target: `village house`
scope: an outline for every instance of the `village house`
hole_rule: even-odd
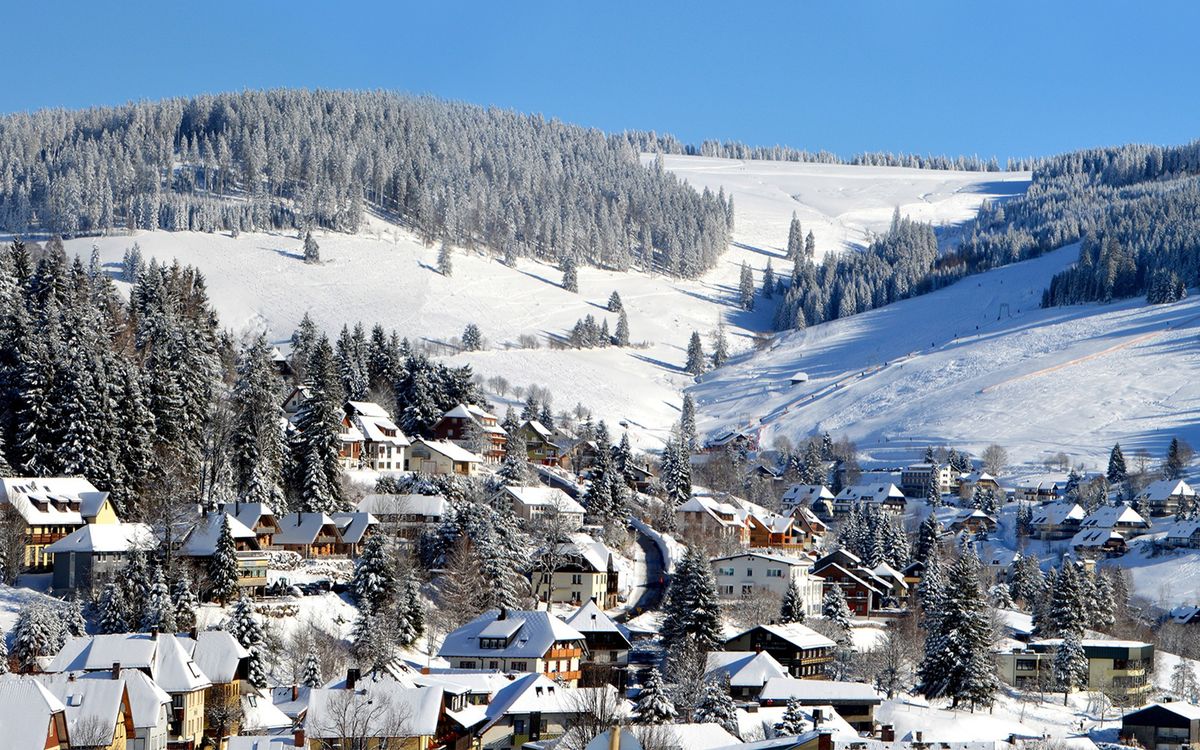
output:
[[[728,638],[722,646],[722,650],[746,652],[767,652],[794,677],[810,680],[826,680],[828,669],[834,658],[835,642],[800,623],[776,624],[760,624]]]
[[[199,747],[205,731],[205,698],[212,683],[189,655],[188,651],[176,636],[169,634],[147,633],[130,633],[73,638],[69,640],[45,669],[50,673],[73,672],[120,672],[121,668],[146,671],[157,685],[171,697],[171,710],[168,717],[168,743],[172,750],[194,750]]]
[[[45,548],[86,524],[114,524],[118,520],[107,493],[99,491],[87,480],[81,477],[47,477],[43,478],[5,477],[0,479],[0,512],[16,512],[25,524],[24,567],[31,572],[46,572],[51,570],[53,563],[52,555]]]
[[[629,630],[611,619],[597,604],[595,600],[590,600],[565,619],[566,623],[585,636],[587,648],[581,664],[580,686],[600,686],[609,683],[622,692],[626,687],[629,652],[632,647]]]
[[[424,750],[440,746],[438,740],[445,718],[442,687],[412,687],[394,680],[348,680],[345,687],[316,688],[311,691],[303,727],[308,750],[324,750],[330,747],[363,748],[397,747]]]
[[[1121,745],[1135,746],[1157,750],[1186,750],[1200,745],[1200,706],[1182,701],[1164,703],[1153,703],[1124,715],[1120,733]]]
[[[856,730],[867,731],[874,729],[875,710],[883,703],[883,696],[868,683],[833,681],[815,682],[784,677],[768,680],[761,693],[759,701],[763,706],[785,705],[793,699],[803,706],[829,706]]]
[[[1120,532],[1110,528],[1093,528],[1081,530],[1072,538],[1070,544],[1078,557],[1093,560],[1105,557],[1114,557],[1126,554],[1128,547],[1125,536]]]
[[[1013,491],[1013,500],[1018,502],[1037,503],[1047,503],[1056,501],[1065,496],[1068,479],[1065,475],[1060,476],[1042,477],[1027,480],[1017,483]]]
[[[347,401],[344,407],[343,428],[347,435],[356,433],[362,437],[355,455],[344,456],[348,468],[359,468],[384,472],[406,470],[406,452],[410,442],[383,407],[373,402]],[[343,441],[344,448],[350,444]]]
[[[944,495],[950,493],[953,488],[953,480],[957,478],[953,471],[947,466],[927,463],[917,463],[908,466],[901,471],[901,488],[906,495],[916,498],[926,497],[931,481],[936,480],[939,493]]]
[[[586,637],[554,615],[544,611],[498,610],[492,609],[446,636],[438,653],[455,669],[539,673],[575,687],[581,675],[581,664],[586,646]]]
[[[3,734],[5,750],[69,750],[70,744],[66,706],[37,680],[27,677],[7,674],[0,677],[0,730]]]
[[[211,683],[205,697],[207,706],[219,705],[223,706],[239,702],[244,688],[248,689],[249,652],[229,632],[222,630],[205,630],[192,636],[177,636],[178,642],[188,656]],[[236,733],[240,727],[240,722],[236,720],[227,727],[214,727],[206,714],[206,729],[211,734],[222,730],[226,733]]]
[[[1096,530],[1105,529],[1119,532],[1126,540],[1131,539],[1150,531],[1151,523],[1129,505],[1124,503],[1113,506],[1100,506],[1080,522],[1079,529],[1084,530]]]
[[[1043,540],[1057,540],[1070,539],[1077,533],[1086,514],[1083,508],[1076,503],[1066,501],[1062,502],[1052,502],[1032,509],[1031,525],[1034,535]]]
[[[118,670],[118,676],[124,682],[132,713],[133,733],[126,737],[126,750],[167,750],[168,724],[168,712],[172,702],[171,696],[154,682],[148,674],[137,669],[122,668]],[[111,681],[114,675],[110,672],[86,672],[76,675],[81,680]]]
[[[983,490],[991,490],[1000,502],[1004,502],[1007,495],[995,477],[983,470],[978,470],[970,473],[961,475],[958,484],[958,495],[960,499],[967,500],[972,499],[976,486]]]
[[[514,513],[520,518],[529,523],[536,523],[544,517],[555,516],[569,529],[576,530],[583,526],[585,509],[565,492],[559,489],[541,485],[533,486],[507,486],[503,488],[504,495],[510,500]]]
[[[107,680],[81,679],[74,673],[37,675],[36,679],[65,706],[68,732],[71,747],[88,748],[92,750],[128,750],[128,740],[135,732],[131,704],[124,680],[118,675]]]
[[[597,601],[605,610],[617,606],[619,591],[619,573],[612,554],[604,545],[587,537],[556,545],[540,555],[540,562],[532,572],[535,596],[543,602],[572,604],[578,606],[590,600]]]
[[[730,694],[737,701],[754,701],[758,699],[767,681],[771,679],[789,676],[787,669],[766,651],[714,651],[707,654],[705,679],[728,679]]]
[[[877,483],[846,486],[835,497],[833,508],[835,516],[843,516],[849,514],[855,504],[875,504],[890,512],[897,513],[903,513],[907,504],[906,495],[893,483]]]
[[[1190,548],[1195,549],[1200,548],[1200,519],[1176,521],[1167,526],[1163,538],[1164,545],[1169,548]]]
[[[267,585],[268,555],[260,548],[258,535],[231,515],[218,511],[204,514],[187,532],[179,551],[180,556],[196,560],[198,565],[204,563],[216,553],[223,524],[227,524],[234,543],[237,566],[238,586],[244,591],[254,594],[261,593]]]
[[[496,692],[483,710],[484,721],[472,731],[478,742],[477,747],[500,750],[530,747],[530,743],[536,743],[560,737],[579,724],[592,706],[619,705],[621,699],[611,685],[592,687],[573,687],[557,684],[542,674],[526,674],[512,677],[511,681]]]
[[[797,507],[806,507],[825,517],[832,515],[835,496],[829,488],[824,485],[804,484],[793,484],[784,493],[781,500],[782,508],[785,513],[789,513]]]
[[[382,530],[408,540],[416,540],[424,529],[440,524],[445,513],[446,501],[442,495],[399,494],[369,494],[359,501],[357,508],[360,513],[368,513],[377,519]]]
[[[130,553],[134,548],[149,550],[157,547],[157,541],[149,525],[138,523],[87,524],[44,548],[44,552],[53,558],[52,591],[61,594],[69,592],[94,593],[121,574]]]
[[[503,459],[508,438],[507,433],[499,425],[497,417],[476,405],[459,404],[445,413],[433,428],[433,437],[438,440],[453,442],[461,447],[480,453],[488,464],[499,464]]]
[[[1181,480],[1164,479],[1151,483],[1138,495],[1137,500],[1138,505],[1147,509],[1150,515],[1156,517],[1174,515],[1179,509],[1181,504],[1195,504],[1197,500],[1196,493],[1189,484]]]
[[[529,461],[536,464],[551,466],[564,466],[564,461],[555,434],[536,420],[527,420],[516,430],[525,443]]]
[[[681,535],[685,538],[708,537],[730,541],[745,546],[750,543],[750,531],[746,520],[747,512],[742,508],[729,502],[722,502],[710,496],[694,495],[675,509],[676,524]]]
[[[1083,639],[1082,644],[1089,666],[1086,690],[1104,692],[1134,703],[1140,702],[1154,689],[1150,676],[1154,662],[1154,644],[1137,641],[1105,639]],[[1024,644],[1014,644],[997,652],[996,656],[999,676],[1007,683],[1019,689],[1035,689],[1049,686],[1052,681],[1050,673],[1055,652],[1062,644],[1062,639],[1043,639]]]
[[[998,523],[996,518],[986,513],[980,509],[965,509],[958,513],[950,524],[950,529],[955,532],[966,531],[974,535],[985,535],[995,532]]]
[[[273,548],[299,553],[303,558],[351,557],[360,552],[363,539],[378,523],[370,514],[361,512],[336,514],[310,513],[289,513],[279,519],[280,527],[273,540]]]
[[[745,517],[745,523],[748,529],[750,538],[749,547],[795,554],[803,554],[817,547],[822,537],[811,534],[810,530],[813,526],[788,515],[782,515],[761,509],[748,512]],[[813,520],[822,527],[825,525],[814,517]]]
[[[711,562],[719,596],[725,600],[734,600],[745,597],[751,597],[762,591],[783,598],[792,582],[798,586],[806,615],[813,616],[820,615],[824,581],[808,572],[814,561],[808,557],[797,558],[757,551],[750,551],[738,554],[714,558]]]
[[[307,386],[301,385],[293,388],[288,394],[283,403],[282,408],[286,419],[291,422],[298,413],[305,402],[311,397],[311,393]]]
[[[838,549],[817,560],[812,566],[812,574],[824,580],[825,589],[835,585],[842,587],[850,611],[857,616],[867,616],[872,612],[892,606],[899,606],[908,595],[907,581],[902,573],[886,568],[887,577],[882,577],[866,566],[860,558],[845,549]]]
[[[260,502],[249,503],[237,501],[223,504],[218,509],[230,515],[246,527],[254,531],[258,539],[259,549],[269,549],[273,542],[273,537],[279,528],[278,520],[270,506]]]
[[[407,469],[412,472],[433,475],[448,475],[473,476],[477,474],[484,462],[484,458],[449,441],[428,440],[423,438],[418,438],[410,445]]]

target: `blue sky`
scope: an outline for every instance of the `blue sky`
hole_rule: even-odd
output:
[[[0,111],[84,106],[216,91],[282,86],[396,89],[530,111],[608,130],[655,129],[695,142],[708,137],[853,153],[864,149],[1013,157],[1125,142],[1179,143],[1200,136],[1200,83],[1194,36],[1200,25],[1200,3],[1023,2],[761,2],[486,2],[372,3],[244,0],[240,2],[9,2],[2,12],[5,28],[0,76]]]

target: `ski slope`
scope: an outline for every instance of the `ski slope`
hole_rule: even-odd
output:
[[[1037,306],[1052,274],[1075,261],[1078,246],[1070,246],[1033,260],[970,277],[937,292],[779,337],[767,351],[745,357],[705,377],[692,390],[702,413],[701,428],[710,432],[728,428],[757,429],[765,446],[778,435],[796,439],[821,431],[851,437],[874,462],[896,465],[912,459],[928,444],[947,444],[979,453],[990,442],[1005,445],[1014,464],[1031,466],[1060,451],[1092,468],[1102,466],[1113,443],[1120,441],[1127,454],[1143,448],[1160,458],[1173,434],[1195,443],[1200,437],[1195,415],[1200,407],[1200,353],[1200,301],[1193,297],[1171,305],[1149,306],[1142,299],[1041,310]],[[802,370],[810,381],[792,386],[788,379]]]
[[[579,269],[579,294],[563,291],[557,267],[525,259],[512,269],[483,254],[458,249],[450,279],[435,272],[437,249],[424,247],[410,232],[374,217],[358,235],[317,233],[322,264],[305,265],[300,258],[301,241],[293,234],[265,233],[221,234],[149,232],[70,240],[68,248],[86,257],[94,243],[114,274],[125,250],[137,241],[146,258],[172,259],[201,268],[222,323],[237,334],[265,330],[274,342],[286,341],[305,312],[333,336],[345,324],[378,322],[411,338],[444,341],[460,335],[467,322],[477,323],[489,344],[484,351],[450,356],[452,364],[468,364],[485,377],[501,376],[516,386],[542,385],[552,389],[555,411],[569,410],[580,402],[611,424],[625,422],[635,445],[647,450],[659,447],[679,415],[682,389],[693,381],[683,370],[689,334],[699,330],[710,349],[710,335],[724,319],[732,352],[751,349],[755,332],[769,331],[772,304],[760,304],[754,313],[737,308],[738,275],[743,261],[760,273],[771,258],[779,271],[789,267],[782,250],[793,209],[814,229],[820,253],[859,246],[869,232],[885,229],[895,206],[943,225],[969,218],[983,200],[1023,189],[1029,175],[940,172],[905,169],[738,161],[692,157],[668,157],[666,166],[697,187],[723,188],[734,196],[737,215],[734,244],[712,270],[696,280],[677,280],[646,273]],[[614,329],[618,318],[604,309],[613,290],[620,292],[629,318],[633,348],[583,351],[548,349],[546,335],[566,333],[577,319],[591,313]],[[522,333],[540,338],[541,349],[515,348]],[[491,394],[500,407],[516,398],[510,390],[505,398]]]

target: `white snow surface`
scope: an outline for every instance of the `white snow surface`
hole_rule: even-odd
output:
[[[766,351],[743,357],[701,379],[691,390],[698,403],[700,430],[711,434],[730,427],[758,432],[763,447],[780,435],[793,440],[825,431],[853,439],[875,464],[898,466],[917,459],[925,445],[952,445],[978,455],[992,441],[1007,447],[1014,470],[1039,463],[1062,450],[1075,462],[1102,468],[1112,445],[1119,440],[1127,455],[1142,448],[1161,458],[1172,435],[1196,444],[1200,429],[1192,416],[1200,406],[1200,352],[1194,342],[1200,327],[1200,301],[1193,296],[1175,304],[1150,306],[1141,298],[1110,303],[1039,309],[1041,294],[1053,274],[1074,262],[1079,248],[1071,245],[1032,260],[972,276],[939,291],[778,337]],[[792,386],[788,378],[799,369],[809,373],[809,382]]]
[[[699,188],[723,188],[734,197],[736,215],[733,245],[710,272],[696,280],[678,280],[647,273],[579,268],[579,294],[561,289],[561,272],[552,265],[524,259],[513,269],[482,253],[457,249],[449,279],[435,272],[437,247],[424,247],[411,233],[375,218],[357,235],[316,232],[322,263],[305,265],[296,235],[276,233],[213,234],[159,231],[69,240],[68,248],[86,257],[94,243],[107,266],[115,272],[125,249],[138,242],[145,257],[196,265],[205,274],[210,295],[224,325],[237,333],[266,330],[274,342],[286,341],[305,312],[334,337],[343,324],[378,322],[409,337],[444,341],[459,335],[468,322],[476,323],[489,343],[484,351],[449,357],[451,364],[470,364],[483,376],[502,376],[516,386],[541,385],[551,387],[556,411],[582,403],[611,424],[626,421],[636,447],[658,448],[679,416],[682,389],[692,381],[682,370],[690,333],[700,331],[708,350],[719,320],[725,320],[730,348],[734,353],[751,348],[754,333],[769,331],[773,304],[761,302],[753,313],[737,308],[737,278],[743,261],[755,269],[757,282],[769,259],[778,273],[791,269],[783,254],[791,213],[796,210],[806,230],[813,229],[819,254],[862,246],[870,233],[885,230],[894,210],[944,226],[969,219],[984,200],[1023,191],[1028,173],[983,173],[726,160],[683,156],[666,158],[666,167]],[[567,333],[574,322],[590,312],[614,331],[618,317],[604,308],[613,289],[619,292],[628,315],[634,349],[549,350],[544,335]],[[532,351],[514,348],[521,333],[540,337],[543,347]]]

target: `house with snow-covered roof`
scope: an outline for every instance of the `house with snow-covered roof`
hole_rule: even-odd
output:
[[[742,545],[750,545],[750,531],[747,521],[748,512],[742,507],[731,502],[708,495],[693,494],[690,498],[675,509],[676,524],[682,536],[686,538],[706,537],[729,540]]]
[[[1164,516],[1173,515],[1179,510],[1181,505],[1193,504],[1197,502],[1196,492],[1188,483],[1178,479],[1165,479],[1150,483],[1137,497],[1138,507],[1146,507],[1151,516]]]
[[[53,557],[52,590],[57,593],[79,591],[93,593],[121,574],[132,549],[152,550],[159,544],[151,528],[141,523],[85,524],[61,539],[45,547],[45,553]]]
[[[41,674],[35,678],[65,705],[68,731],[71,747],[105,748],[111,750],[126,748],[135,732],[132,709],[124,680],[119,676],[105,680],[80,679],[73,673],[63,674]]]
[[[1128,504],[1122,503],[1114,506],[1100,506],[1081,520],[1079,528],[1083,530],[1107,529],[1120,532],[1124,538],[1128,540],[1148,532],[1151,527],[1151,523]]]
[[[242,524],[256,533],[260,549],[266,549],[270,547],[273,541],[273,536],[280,526],[274,510],[269,505],[259,502],[244,502],[237,501],[230,503],[222,503],[218,509],[230,515]]]
[[[1102,638],[1085,638],[1080,642],[1088,661],[1088,676],[1086,689],[1117,696],[1136,705],[1154,690],[1152,674],[1156,649],[1153,644],[1139,641]],[[1028,644],[1012,643],[995,652],[999,678],[1019,689],[1032,688],[1049,684],[1054,655],[1064,642],[1059,638],[1032,640]]]
[[[359,512],[369,513],[379,521],[381,528],[404,539],[414,540],[418,538],[424,529],[439,524],[445,514],[446,506],[445,498],[441,495],[403,494],[368,494],[356,506]]]
[[[565,460],[561,452],[560,441],[553,431],[546,427],[536,420],[527,420],[518,427],[517,432],[525,442],[528,459],[532,463],[549,466],[565,466]]]
[[[951,491],[957,475],[947,466],[924,462],[909,465],[901,471],[901,488],[906,495],[916,498],[923,498],[927,496],[930,484],[935,481],[940,494],[947,494]]]
[[[234,543],[237,566],[238,587],[251,593],[260,593],[267,585],[268,555],[261,550],[257,533],[231,515],[221,511],[207,512],[193,523],[186,533],[179,551],[179,555],[199,561],[205,561],[213,556],[216,552],[223,525],[227,524]]]
[[[829,666],[833,661],[836,644],[832,640],[800,623],[783,624],[760,624],[739,633],[725,640],[721,650],[734,651],[767,652],[793,676],[811,680],[825,680]]]
[[[484,462],[483,457],[451,442],[417,438],[409,448],[408,470],[413,472],[432,475],[449,475],[474,476],[479,472]]]
[[[759,699],[763,706],[786,705],[789,700],[795,700],[801,705],[829,705],[849,724],[860,731],[873,729],[875,709],[883,703],[883,696],[871,684],[842,681],[817,681],[789,678],[771,678],[763,688]]]
[[[731,696],[736,700],[756,700],[769,679],[789,676],[788,670],[766,651],[712,651],[706,657],[705,679],[728,678]]]
[[[1171,523],[1166,527],[1163,537],[1163,544],[1169,548],[1190,548],[1195,549],[1200,548],[1200,519],[1191,519],[1189,520],[1178,520]]]
[[[1114,557],[1122,555],[1128,550],[1127,540],[1122,533],[1114,529],[1101,527],[1080,530],[1070,541],[1070,545],[1080,559],[1098,559],[1104,557]]]
[[[84,477],[2,477],[0,481],[0,505],[9,505],[23,519],[25,526],[24,567],[31,572],[47,572],[53,567],[52,554],[46,552],[46,547],[86,524],[115,524],[118,519],[106,492],[101,492]]]
[[[581,718],[597,706],[612,706],[618,715],[626,716],[629,708],[611,685],[592,687],[575,687],[561,685],[541,674],[526,674],[513,677],[509,683],[498,690],[484,709],[484,721],[472,731],[479,746],[485,748],[519,748],[561,737],[581,723]]]
[[[1180,700],[1163,703],[1153,703],[1127,713],[1122,718],[1122,725],[1119,735],[1123,745],[1150,748],[1157,750],[1185,750],[1200,744],[1200,706]]]
[[[91,681],[111,682],[115,679],[121,680],[124,684],[129,701],[133,727],[133,732],[126,737],[126,750],[166,750],[168,734],[168,712],[173,699],[145,672],[136,669],[120,668],[115,674],[111,671],[73,673],[79,681]]]
[[[203,737],[205,728],[205,698],[212,682],[191,657],[188,650],[176,635],[153,633],[129,633],[71,638],[45,668],[47,673],[76,672],[118,672],[122,669],[135,669],[147,673],[160,688],[171,696],[173,709],[168,721],[168,743],[196,747]]]
[[[443,414],[440,420],[433,426],[433,435],[435,439],[453,442],[469,450],[474,450],[482,455],[488,464],[499,464],[503,459],[508,437],[495,415],[474,404],[459,404]]]
[[[584,635],[557,617],[545,611],[511,610],[493,610],[486,612],[446,636],[437,655],[458,669],[522,672],[536,672],[574,686],[580,678],[580,667],[586,645]]]
[[[362,537],[358,532],[364,535],[377,523],[368,513],[342,514],[333,514],[298,512],[287,514],[279,519],[279,531],[274,535],[273,548],[295,552],[305,558],[318,558],[352,556],[361,545]],[[351,538],[359,541],[346,541],[343,537],[343,532],[349,529],[354,534]],[[359,518],[357,523],[348,523],[347,516]]]
[[[812,557],[784,555],[761,550],[751,551],[713,558],[710,562],[716,581],[718,594],[723,600],[732,601],[764,592],[782,598],[793,581],[799,589],[806,615],[815,616],[820,613],[824,581],[808,571],[815,561]]]
[[[1005,498],[1005,494],[996,477],[983,470],[977,470],[972,472],[961,475],[958,482],[958,495],[960,499],[967,500],[973,497],[975,489],[977,486],[982,490],[991,490],[1002,503]]]
[[[1084,510],[1079,504],[1068,501],[1046,503],[1032,509],[1031,525],[1034,535],[1043,540],[1056,540],[1069,539],[1077,533],[1086,514]]]
[[[835,514],[839,516],[849,514],[853,506],[857,504],[876,504],[886,510],[896,513],[903,513],[907,505],[907,500],[903,492],[894,483],[882,483],[852,485],[843,488],[835,497],[833,509]]]
[[[4,747],[8,750],[67,750],[71,747],[69,738],[66,706],[39,681],[31,677],[6,674],[0,678],[0,732],[4,739]]]
[[[783,511],[786,513],[799,506],[805,506],[825,515],[831,514],[835,495],[827,486],[818,484],[792,484],[784,493],[781,500]]]
[[[385,472],[406,470],[406,450],[410,447],[410,442],[383,407],[373,402],[347,401],[343,407],[343,433],[350,437],[357,436],[361,438],[358,442],[343,440],[341,458],[348,468],[360,468]]]
[[[543,485],[534,485],[522,486],[510,485],[503,488],[503,495],[508,498],[516,515],[527,522],[534,522],[543,516],[552,514],[561,517],[569,528],[577,529],[583,526],[585,509],[565,492],[560,489]]]
[[[610,549],[586,535],[576,535],[575,539],[542,549],[538,555],[539,562],[531,572],[534,594],[540,601],[578,605],[588,601],[596,601],[605,609],[611,609],[618,604],[620,573]]]
[[[363,738],[365,747],[402,747],[423,750],[435,746],[435,740],[442,732],[446,721],[443,691],[441,687],[413,687],[391,680],[362,680],[340,687],[317,688],[311,691],[304,721],[304,736],[311,750],[337,746],[347,737]]]
[[[565,622],[584,635],[587,647],[582,663],[580,684],[585,687],[610,683],[622,691],[625,687],[629,653],[632,646],[630,631],[624,626],[617,623],[604,612],[594,600],[589,600],[573,613],[565,618]]]
[[[871,612],[891,606],[899,606],[908,595],[907,581],[902,574],[899,579],[906,585],[902,587],[893,579],[880,577],[858,557],[846,549],[837,549],[816,561],[812,568],[812,574],[822,579],[826,590],[835,585],[841,587],[851,612],[858,616],[866,616]]]

